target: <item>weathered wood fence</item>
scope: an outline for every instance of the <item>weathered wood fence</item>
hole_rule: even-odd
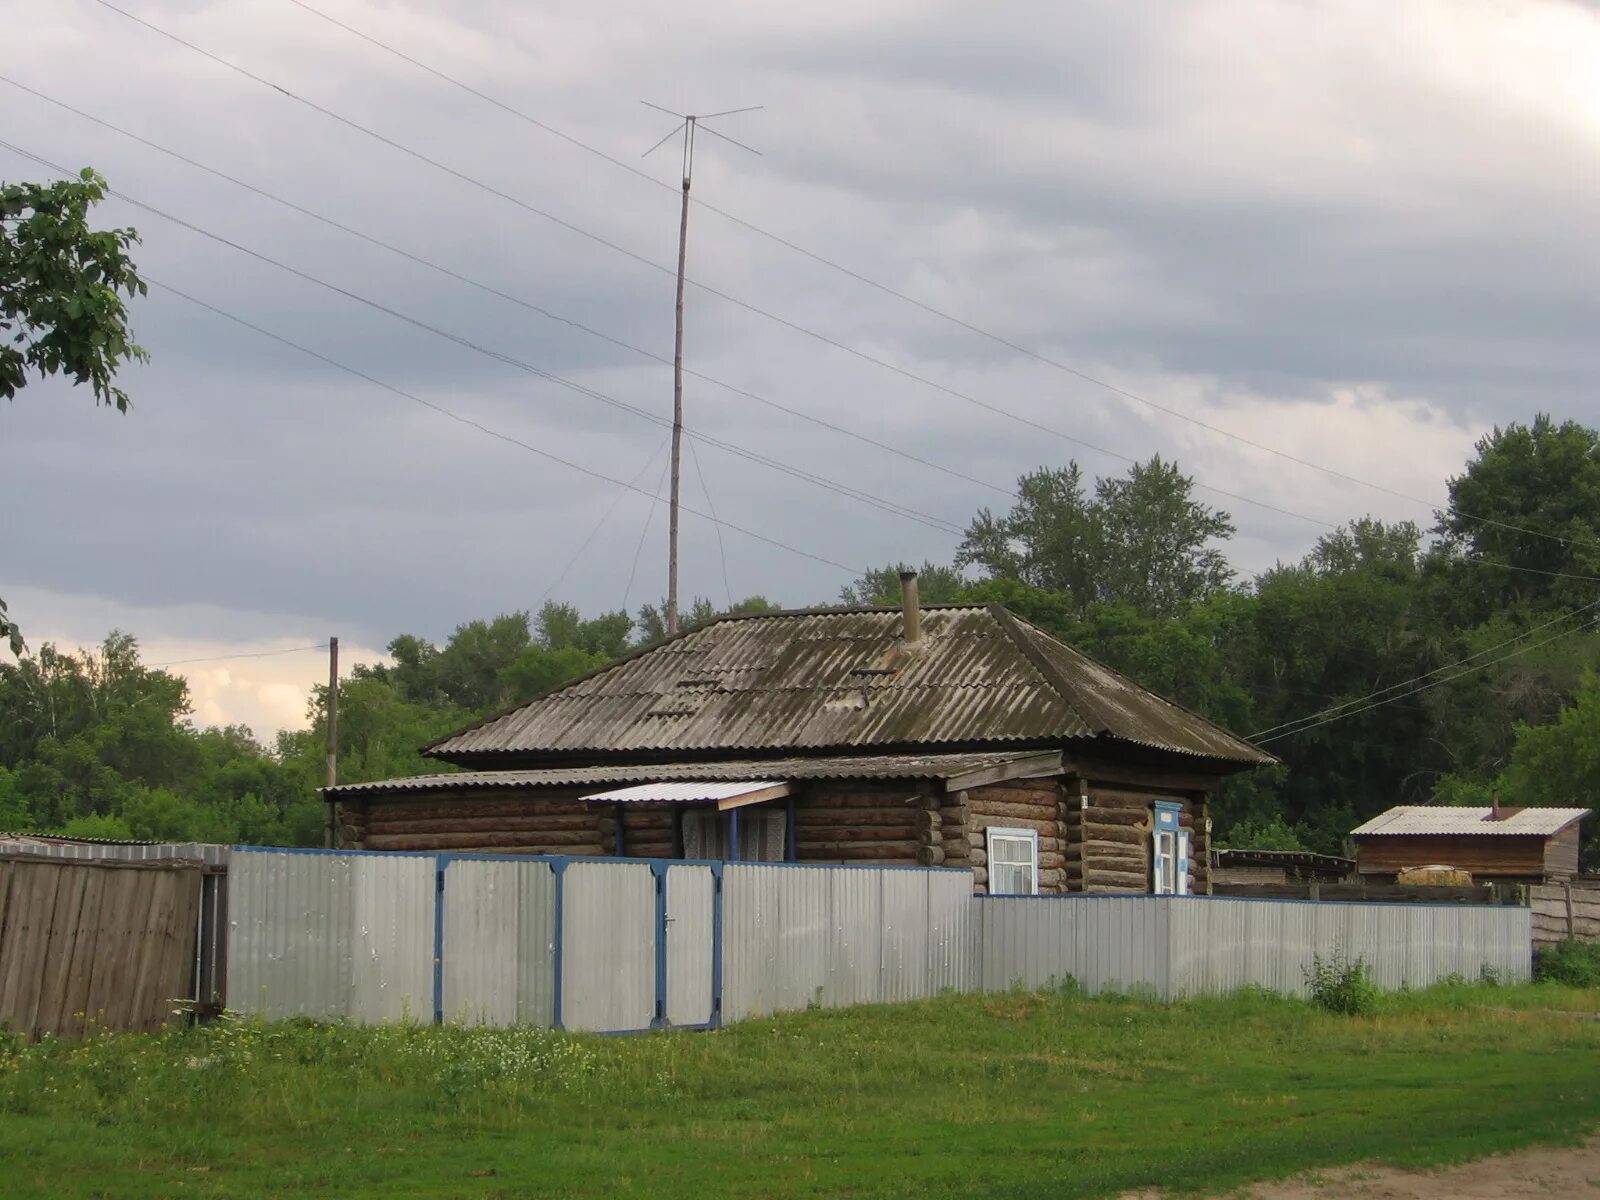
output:
[[[1534,886],[1530,889],[1533,927],[1533,941],[1536,946],[1553,944],[1566,939],[1600,940],[1600,878],[1582,878],[1569,882]]]
[[[79,1036],[95,1028],[154,1031],[173,1019],[174,1001],[194,996],[197,937],[205,867],[196,863],[157,863],[76,860],[19,855],[0,857],[0,1028],[31,1037]]]

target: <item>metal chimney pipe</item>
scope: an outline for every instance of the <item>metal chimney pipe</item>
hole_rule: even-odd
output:
[[[916,571],[901,571],[900,578],[902,597],[903,623],[903,640],[909,645],[918,644],[922,639],[920,606],[918,588],[918,577]]]

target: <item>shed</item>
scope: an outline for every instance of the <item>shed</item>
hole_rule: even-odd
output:
[[[1586,808],[1516,808],[1499,806],[1486,807],[1397,806],[1352,830],[1357,849],[1357,870],[1363,878],[1380,877],[1391,881],[1408,868],[1437,865],[1467,871],[1477,880],[1536,882],[1570,879],[1578,874],[1580,821],[1590,813]]]
[[[798,610],[724,617],[683,633],[434,742],[424,750],[458,772],[331,787],[341,845],[366,849],[483,851],[972,867],[980,891],[1204,891],[1210,866],[1208,798],[1225,775],[1275,761],[1270,755],[1076,651],[996,604],[919,606],[912,576],[900,608]]]

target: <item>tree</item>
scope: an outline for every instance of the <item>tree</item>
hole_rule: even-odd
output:
[[[1502,803],[1512,806],[1589,807],[1600,812],[1600,675],[1590,671],[1583,679],[1572,702],[1548,725],[1517,724],[1511,761],[1490,790],[1499,790]],[[1586,860],[1592,865],[1600,848],[1600,832],[1593,818],[1585,822]]]
[[[851,584],[840,589],[840,600],[846,607],[898,606],[902,600],[900,573],[914,569],[905,563],[898,563],[869,571]],[[957,568],[939,565],[926,560],[917,571],[919,599],[924,604],[955,603],[969,582]]]
[[[1463,474],[1448,481],[1451,509],[1441,514],[1435,532],[1443,536],[1443,553],[1485,560],[1515,569],[1477,565],[1470,576],[1480,599],[1479,620],[1500,605],[1522,603],[1571,605],[1590,593],[1587,584],[1562,575],[1593,576],[1600,573],[1600,433],[1569,420],[1558,424],[1548,415],[1538,414],[1530,426],[1514,423],[1494,430],[1476,443],[1476,456]]]
[[[1157,455],[1145,463],[1134,464],[1126,477],[1097,479],[1092,499],[1086,493],[1077,463],[1058,469],[1043,468],[1018,480],[1019,502],[1002,518],[984,508],[969,527],[957,554],[956,566],[978,565],[990,578],[1015,580],[1036,588],[1064,593],[1084,612],[1094,603],[1123,604],[1146,616],[1174,616],[1226,588],[1234,573],[1215,542],[1229,538],[1235,530],[1228,513],[1212,509],[1192,499],[1193,481]]]
[[[75,180],[46,184],[0,182],[0,396],[12,400],[33,372],[41,377],[61,374],[90,385],[97,401],[126,412],[130,398],[112,382],[121,363],[147,360],[147,353],[131,340],[123,296],[145,295],[147,288],[126,252],[139,239],[134,229],[91,230],[88,212],[106,193],[106,181],[86,167]],[[0,634],[19,658],[24,650],[21,634],[0,600]]]
[[[752,595],[740,601],[725,612],[720,612],[708,598],[696,597],[691,605],[680,611],[680,631],[692,629],[711,622],[721,616],[776,611],[778,606],[762,595]],[[647,604],[641,606],[636,622],[640,633],[636,646],[646,646],[666,638],[665,601],[659,605]]]

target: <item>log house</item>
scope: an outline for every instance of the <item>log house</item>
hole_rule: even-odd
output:
[[[911,576],[899,609],[814,610],[726,617],[677,636],[431,744],[424,752],[457,771],[329,788],[340,846],[355,849],[772,860],[971,868],[979,892],[1206,892],[1211,868],[1209,797],[1225,775],[1274,761],[1271,756],[1066,646],[997,605],[919,606]]]

